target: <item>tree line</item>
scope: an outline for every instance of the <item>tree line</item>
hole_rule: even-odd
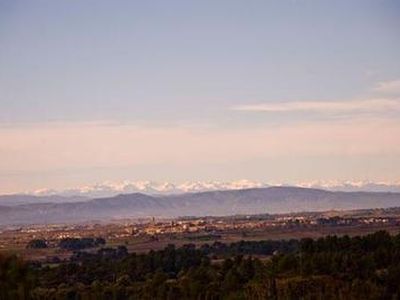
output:
[[[36,264],[22,261],[17,256],[0,256],[0,299],[251,299],[398,299],[400,295],[400,235],[391,236],[385,230],[364,236],[350,237],[327,236],[323,238],[282,241],[244,241],[230,244],[216,243],[199,247],[191,244],[178,248],[172,245],[158,251],[150,251],[144,254],[129,253],[124,246],[100,249],[95,253],[75,252],[70,261],[54,266]]]
[[[66,237],[68,238],[63,238],[58,241],[57,246],[62,249],[71,250],[79,250],[96,247],[100,246],[105,245],[106,242],[104,238],[86,238],[88,237],[82,238],[74,238]],[[29,241],[26,247],[33,249],[42,249],[47,248],[49,244],[47,240],[43,239],[34,239]]]

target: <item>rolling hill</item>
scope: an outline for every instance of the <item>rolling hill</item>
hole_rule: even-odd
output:
[[[122,218],[135,218],[155,216],[160,217],[194,216],[275,213],[282,213],[306,211],[322,211],[334,209],[343,210],[351,209],[384,208],[400,206],[400,193],[378,192],[335,192],[315,189],[292,187],[271,187],[240,190],[216,191],[196,193],[190,193],[175,195],[152,196],[139,193],[117,195],[113,197],[92,199],[91,200],[47,203],[27,203],[15,205],[7,205],[0,202],[0,224],[31,224],[78,222],[98,220],[103,221]]]

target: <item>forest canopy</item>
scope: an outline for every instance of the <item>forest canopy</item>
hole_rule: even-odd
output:
[[[276,241],[245,241],[229,244],[215,243],[198,247],[192,244],[177,248],[171,244],[161,251],[151,251],[145,254],[129,253],[124,246],[113,248],[101,248],[95,253],[76,251],[69,261],[63,262],[55,266],[41,265],[37,263],[23,261],[15,256],[0,256],[0,299],[251,299],[390,299],[399,298],[400,291],[400,235],[392,236],[383,230],[366,236],[329,236],[315,240],[308,238],[300,240]]]

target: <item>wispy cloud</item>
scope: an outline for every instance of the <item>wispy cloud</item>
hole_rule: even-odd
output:
[[[400,101],[395,99],[368,99],[366,100],[333,101],[301,101],[289,102],[267,103],[263,103],[235,106],[231,108],[234,110],[240,111],[261,112],[305,112],[328,113],[376,113],[389,112],[395,110],[400,110]]]
[[[400,79],[395,79],[397,80],[382,81],[377,83],[373,90],[380,93],[385,94],[400,95]]]

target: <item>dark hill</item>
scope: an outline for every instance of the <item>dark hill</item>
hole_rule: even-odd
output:
[[[283,213],[305,211],[322,211],[334,209],[351,209],[384,208],[400,206],[400,193],[346,192],[332,192],[323,190],[291,187],[271,187],[269,188],[223,191],[218,191],[162,196],[151,196],[138,193],[121,195],[108,198],[101,198],[85,201],[62,203],[50,203],[28,204],[0,207],[0,224],[47,223],[78,222],[96,220],[107,220],[119,218],[131,218],[155,216],[160,217],[219,215],[275,213]]]

